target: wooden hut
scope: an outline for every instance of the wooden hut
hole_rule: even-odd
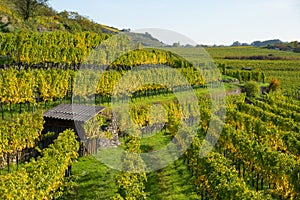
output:
[[[94,138],[93,141],[87,138],[83,128],[83,125],[88,121],[100,114],[105,108],[98,106],[83,105],[75,104],[61,104],[45,112],[43,116],[45,121],[44,128],[44,134],[49,132],[53,132],[54,134],[53,136],[49,137],[43,141],[44,147],[48,146],[55,139],[56,139],[59,134],[60,133],[67,129],[73,129],[78,136],[78,139],[81,143],[79,153],[80,156],[86,155],[88,153],[94,153],[98,147],[97,143],[99,138]]]

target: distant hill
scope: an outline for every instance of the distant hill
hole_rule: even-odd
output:
[[[155,38],[150,34],[146,32],[146,33],[142,34],[144,33],[138,33],[128,32],[127,34],[132,38],[134,42],[138,42],[141,41],[141,44],[144,46],[159,47],[166,46],[166,44],[162,43],[162,42]]]
[[[292,41],[294,42],[281,43],[277,44],[269,45],[266,47],[264,48],[273,49],[285,51],[292,51],[298,53],[300,53],[300,42],[296,41]]]
[[[116,33],[120,31],[117,28],[111,27],[94,22],[87,17],[82,16],[76,12],[67,12],[69,11],[58,12],[46,4],[38,7],[37,11],[34,12],[34,16],[30,17],[25,21],[22,15],[15,5],[12,0],[0,0],[0,32],[13,32],[22,30],[27,31],[49,32],[50,31],[59,31],[74,32],[87,31],[99,33]]]
[[[300,53],[300,42],[296,41],[290,42],[282,42],[282,41],[278,39],[273,39],[275,40],[257,41],[253,42],[250,44],[245,43],[241,43],[237,41],[232,44],[231,46],[248,46],[259,47],[263,48],[279,50],[284,51],[290,51],[298,53]]]
[[[251,46],[260,47],[265,47],[271,45],[284,43],[282,41],[278,39],[274,39],[274,40],[258,41],[253,42],[252,41]]]
[[[248,46],[261,47],[265,47],[271,45],[284,43],[282,41],[278,39],[273,39],[275,40],[258,41],[255,41],[250,44],[244,43],[240,43],[239,41],[235,41],[231,46]]]
[[[290,42],[282,42],[281,40],[277,39],[273,40],[269,40],[261,42],[260,41],[256,41],[251,44],[251,46],[267,48],[268,49],[272,49],[286,51],[290,51],[298,53],[300,53],[300,42],[296,41]]]

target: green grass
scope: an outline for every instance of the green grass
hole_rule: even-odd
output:
[[[77,163],[74,164],[72,172],[75,178],[76,186],[72,192],[73,193],[62,198],[64,199],[109,199],[117,193],[116,176],[119,172],[116,170],[111,169],[101,163],[93,156],[87,156],[79,159]],[[193,183],[193,178],[190,174],[182,158],[173,162],[167,167],[147,174],[147,182],[145,183],[148,199],[182,199],[186,198],[191,199],[197,199],[196,189]],[[143,153],[159,150],[167,145],[172,140],[168,130],[162,130],[156,134],[150,135],[141,139],[141,149]],[[125,138],[121,138],[121,142],[124,143]]]
[[[142,138],[140,143],[142,152],[145,153],[153,151],[155,151],[159,150],[167,145],[171,141],[171,137],[169,133],[163,130],[155,134],[151,135],[150,137],[146,137]]]
[[[73,165],[72,172],[76,185],[71,194],[65,196],[61,199],[109,199],[117,193],[116,176],[119,171],[111,169],[101,163],[93,156],[88,156],[86,157],[82,157]],[[193,179],[190,175],[182,159],[176,161],[166,168],[156,171],[147,174],[146,191],[148,195],[148,199],[181,199],[191,197],[195,197],[190,199],[196,199],[195,187],[192,182]],[[163,130],[158,133],[141,139],[141,149],[144,153],[158,150],[170,143],[171,137],[168,131]],[[124,143],[125,137],[120,140]]]
[[[145,190],[148,195],[148,199],[154,199],[152,200],[161,199],[199,199],[196,193],[196,189],[193,183],[193,178],[190,174],[182,158],[174,161],[168,166],[162,169],[148,173],[147,176],[146,188]],[[163,130],[158,133],[146,138],[141,138],[141,149],[144,154],[150,151],[155,151],[159,150],[164,147],[171,142],[171,136],[168,130]]]
[[[109,168],[102,164],[92,156],[81,157],[78,162],[73,165],[72,173],[75,178],[76,185],[72,193],[61,198],[61,199],[84,200],[96,199],[103,200],[109,199],[117,194],[117,187],[115,177],[118,172]],[[179,159],[167,167],[163,169],[156,171],[147,174],[146,190],[148,198],[153,200],[162,199],[197,199],[196,189],[193,183],[193,178],[190,174],[183,159]]]
[[[75,178],[76,185],[72,193],[64,197],[64,199],[81,200],[101,199],[106,200],[104,199],[109,199],[114,196],[117,192],[117,187],[115,177],[118,172],[115,170],[109,168],[96,159],[95,157],[91,156],[84,157],[80,157],[78,162],[74,164],[72,169],[72,173]]]
[[[154,134],[150,134],[146,136],[141,137],[140,144],[142,152],[142,153],[146,153],[159,150],[167,145],[171,140],[171,136],[168,130],[169,129],[164,129]],[[125,149],[124,142],[125,144],[126,137],[121,137],[123,138],[119,138],[121,144],[118,148]]]
[[[149,173],[147,176],[148,180],[146,184],[146,191],[148,194],[149,199],[157,200],[158,199],[187,199],[199,199],[199,196],[197,196],[195,184],[194,186],[193,182],[193,178],[190,174],[183,159],[179,159],[167,167],[163,169]]]

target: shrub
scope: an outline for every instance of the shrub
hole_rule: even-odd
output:
[[[247,97],[253,97],[257,96],[260,92],[260,88],[258,84],[256,82],[252,81],[248,82],[247,82],[244,87],[244,92],[245,92]]]
[[[280,81],[276,78],[275,78],[271,80],[269,85],[268,88],[268,92],[273,91],[277,91],[280,87]]]

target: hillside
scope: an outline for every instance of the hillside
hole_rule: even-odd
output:
[[[131,33],[126,33],[134,40],[132,41],[137,42],[141,41],[141,43],[143,46],[160,47],[165,46],[167,45],[163,43],[148,33],[147,32],[143,34],[144,33],[137,33],[129,32]]]
[[[9,0],[0,0],[0,32],[14,32],[22,30],[29,31],[47,32],[52,31],[64,31],[72,33],[82,31],[87,31],[99,33],[116,33],[120,31],[115,28],[100,24],[94,22],[88,18],[81,15],[75,12],[67,12],[69,11],[58,12],[46,4],[37,6],[39,7],[34,11],[32,11],[32,15],[28,19],[24,19],[21,12],[18,10],[16,4]]]
[[[296,41],[294,41],[292,42],[286,43],[282,43],[269,45],[266,47],[264,48],[273,49],[285,51],[292,51],[298,53],[300,53],[300,42]]]
[[[255,41],[250,44],[245,43],[241,43],[237,41],[235,42],[230,46],[235,47],[239,47],[243,46],[250,47],[248,46],[264,48],[268,49],[272,49],[276,50],[293,52],[298,53],[300,52],[300,42],[296,41],[288,42],[282,42],[281,40],[277,39],[272,39],[274,40],[259,41]]]
[[[279,44],[284,43],[282,41],[278,39],[274,39],[274,40],[258,41],[255,41],[251,43],[251,46],[259,47],[263,47],[276,44]]]

